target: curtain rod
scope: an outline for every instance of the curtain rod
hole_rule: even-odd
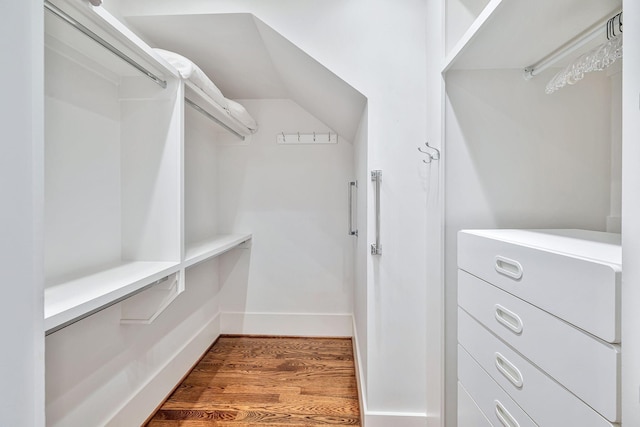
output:
[[[238,137],[243,141],[245,140],[245,136],[242,135],[236,131],[208,112],[197,104],[191,100],[185,97],[185,102],[199,112],[208,118],[221,126],[228,131],[232,133]]]
[[[559,61],[570,55],[574,52],[595,39],[604,35],[609,39],[611,34],[616,35],[615,29],[612,25],[613,21],[618,17],[619,29],[618,33],[622,34],[622,12],[618,11],[613,17],[607,18],[593,25],[536,63],[524,69],[524,78],[528,80],[539,74]]]
[[[49,1],[45,0],[44,5],[45,9],[61,19],[99,44],[141,72],[163,88],[167,88],[167,82],[148,70],[128,56],[109,43],[75,19]]]

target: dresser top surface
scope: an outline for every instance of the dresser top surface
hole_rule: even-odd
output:
[[[618,265],[622,264],[621,235],[619,234],[577,229],[487,229],[485,230],[461,230],[460,234],[468,234],[477,236],[535,248],[547,251],[596,260]]]

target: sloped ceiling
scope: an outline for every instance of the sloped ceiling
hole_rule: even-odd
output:
[[[137,16],[126,19],[134,30],[152,46],[176,52],[192,60],[211,78],[227,98],[238,99],[291,99],[349,141],[354,139],[366,101],[364,96],[298,47],[251,14],[206,14],[196,15]]]

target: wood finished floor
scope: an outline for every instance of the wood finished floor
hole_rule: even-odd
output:
[[[189,427],[251,427],[266,426],[271,427],[324,426],[360,426],[359,407],[351,339],[258,337],[222,336],[154,415],[146,425],[150,427],[184,426]]]

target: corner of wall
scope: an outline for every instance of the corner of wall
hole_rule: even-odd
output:
[[[219,312],[189,340],[175,352],[173,357],[166,362],[144,385],[140,387],[114,415],[105,424],[106,426],[141,425],[164,401],[201,358],[211,345],[220,335],[220,322],[221,316]]]

